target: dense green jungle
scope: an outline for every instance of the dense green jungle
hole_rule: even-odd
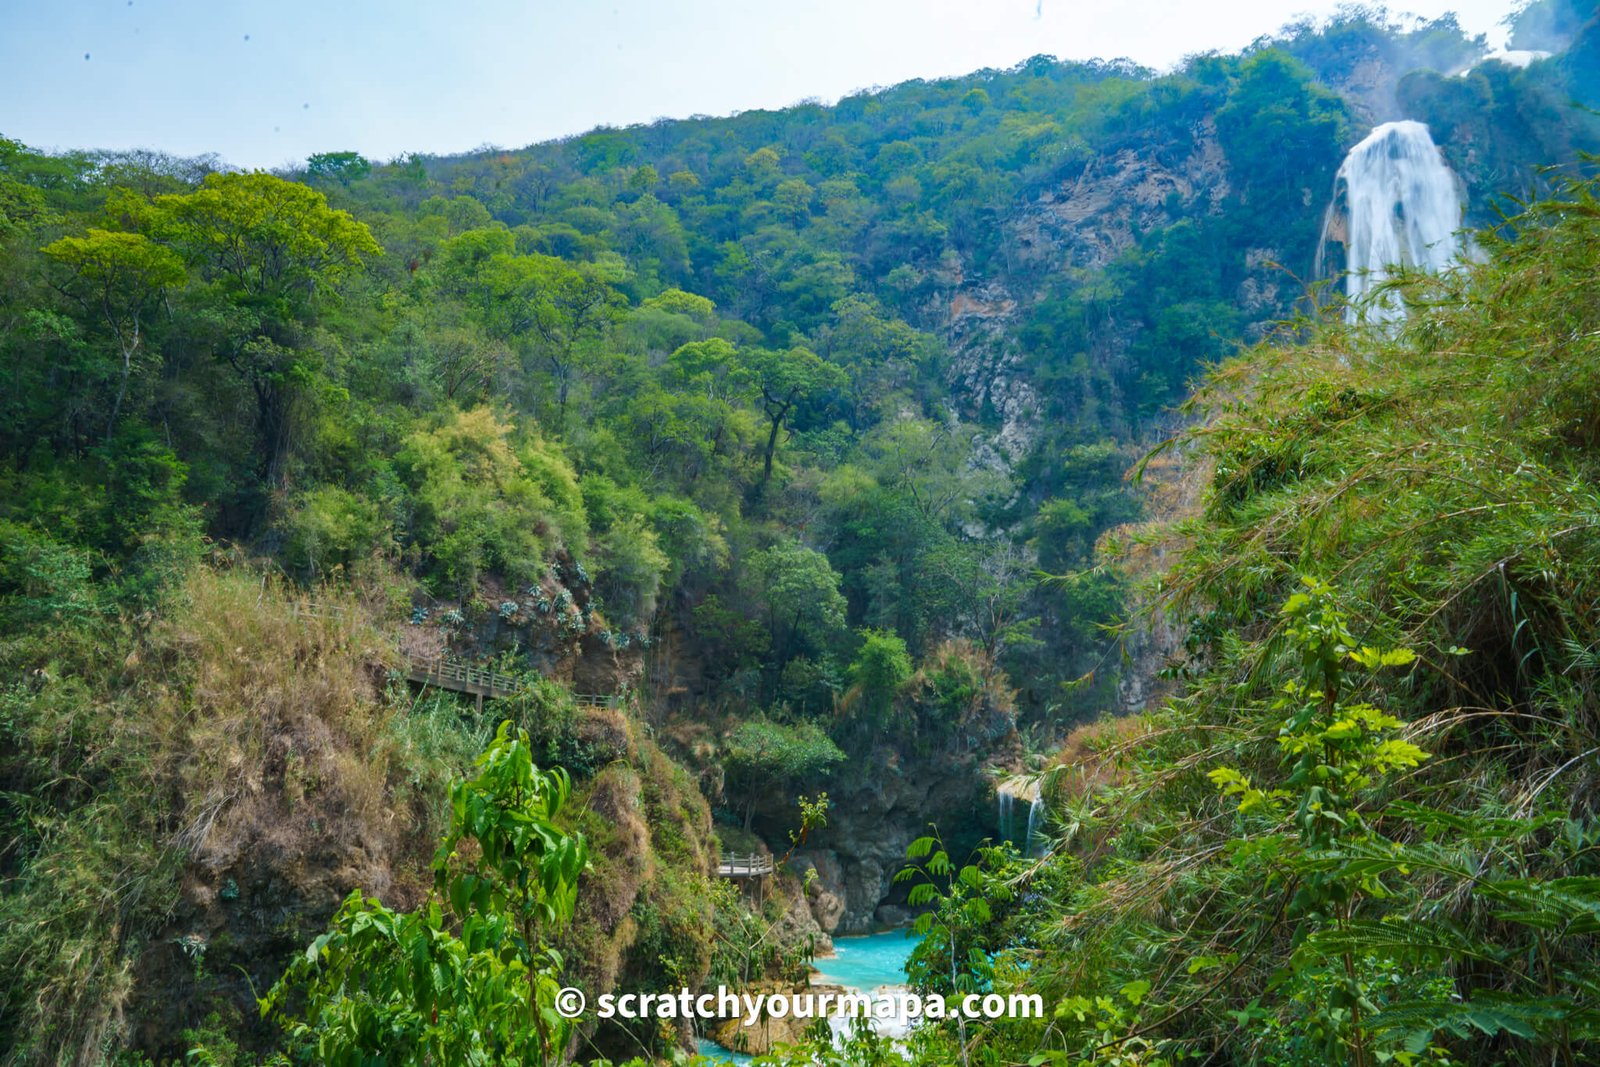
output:
[[[1354,8],[1167,71],[1050,58],[785,108],[609,129],[518,149],[376,161],[342,150],[272,174],[151,152],[45,151],[0,138],[0,1063],[91,1066],[709,1063],[705,1036],[773,1065],[1562,1065],[1600,1064],[1600,185],[1600,19],[1580,0],[1524,5],[1501,59],[1456,25]],[[926,1021],[908,1031],[562,1016],[556,991],[795,990],[841,938],[903,926],[918,934],[906,980],[919,993],[1037,993],[1042,1017]],[[1341,161],[1376,125],[1423,122],[1456,181],[1472,238],[1456,268],[1395,270],[1373,297],[1404,313],[1370,318],[1343,295],[1356,224],[1340,215]],[[723,878],[736,857],[771,874]]]

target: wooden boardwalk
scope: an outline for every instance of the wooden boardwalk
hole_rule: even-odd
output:
[[[725,856],[719,866],[717,873],[719,877],[737,879],[765,877],[774,873],[773,861],[770,856],[750,854]]]
[[[447,656],[407,658],[406,675],[408,680],[420,684],[475,695],[481,700],[512,695],[522,689],[522,682],[515,677]]]
[[[449,656],[425,656],[405,659],[406,678],[413,683],[475,696],[480,706],[484,700],[510,696],[519,692],[527,685],[522,679]],[[614,694],[573,693],[573,700],[580,709],[617,708],[625,704],[625,697]]]

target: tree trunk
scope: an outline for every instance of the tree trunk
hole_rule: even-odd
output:
[[[762,481],[764,485],[771,477],[778,434],[781,428],[781,416],[774,418],[771,422],[770,429],[765,449],[763,475]]]
[[[788,412],[792,407],[794,402],[792,394],[790,398],[775,408],[769,403],[766,409],[771,421],[765,449],[762,484],[763,489],[771,477],[778,437]]]

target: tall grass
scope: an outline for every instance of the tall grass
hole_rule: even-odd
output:
[[[327,587],[310,596],[244,566],[194,568],[153,614],[135,619],[44,619],[10,633],[0,654],[11,682],[4,692],[6,842],[0,908],[0,1040],[8,1064],[107,1063],[128,1038],[136,966],[174,932],[173,921],[205,907],[205,889],[258,863],[283,865],[283,877],[386,884],[401,858],[431,848],[442,784],[475,756],[482,740],[444,698],[413,707],[407,688],[389,683],[396,657],[390,640],[350,592]]]

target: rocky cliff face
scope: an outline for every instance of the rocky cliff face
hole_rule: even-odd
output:
[[[131,1046],[158,1062],[180,1061],[193,1043],[184,1031],[223,1032],[247,1048],[270,1048],[278,1034],[260,1019],[255,998],[272,987],[292,957],[322,931],[342,900],[355,889],[404,911],[422,902],[431,884],[430,862],[444,819],[448,783],[470,765],[499,709],[491,705],[475,730],[470,705],[418,709],[390,688],[400,661],[390,641],[400,620],[381,620],[382,605],[298,603],[247,577],[200,580],[191,594],[193,619],[167,625],[155,645],[184,687],[182,733],[170,739],[173,793],[157,793],[150,802],[170,805],[179,870],[165,922],[150,937],[127,946],[126,998],[118,1007]],[[611,988],[623,975],[659,968],[666,936],[686,980],[699,980],[709,965],[709,874],[715,855],[709,811],[692,778],[664,755],[621,708],[540,708],[528,714],[541,750],[581,755],[567,762],[576,784],[566,817],[590,838],[593,868],[580,882],[579,918],[570,930],[572,973],[593,992]],[[582,684],[586,630],[561,647],[575,684]],[[639,915],[672,916],[670,925],[641,924]]]
[[[987,414],[999,422],[991,441],[1006,466],[1019,462],[1033,446],[1043,409],[1021,351],[1010,334],[1018,320],[1019,300],[999,281],[979,281],[968,284],[958,270],[946,275],[955,287],[945,300],[943,331],[954,355],[950,371],[950,385],[969,415]]]
[[[1131,148],[1091,160],[1080,173],[1044,189],[1007,224],[1018,266],[1043,265],[1051,269],[1099,269],[1135,243],[1139,235],[1188,215],[1218,211],[1230,191],[1226,161],[1216,135],[1215,122],[1207,117],[1191,131],[1189,153],[1176,160],[1168,160],[1165,148]]]
[[[1192,130],[1188,153],[1171,160],[1165,147],[1128,148],[1099,158],[1037,191],[1032,199],[1011,206],[1001,222],[1011,249],[1005,262],[980,277],[955,258],[934,276],[935,294],[922,309],[923,320],[944,335],[954,355],[949,374],[950,386],[968,417],[998,423],[991,441],[1001,455],[1015,465],[1035,443],[1044,407],[1029,368],[1039,354],[1023,351],[1014,333],[1040,295],[1041,279],[1064,271],[1088,274],[1102,269],[1138,242],[1140,235],[1193,215],[1216,213],[1231,190],[1226,161],[1217,139],[1214,120],[1207,117]],[[1276,301],[1262,298],[1277,281],[1264,278],[1247,297],[1263,308]],[[1114,359],[1117,340],[1114,330],[1107,340]]]
[[[902,925],[909,917],[902,888],[893,883],[893,875],[905,865],[906,847],[934,823],[953,839],[972,845],[989,830],[991,812],[987,782],[976,766],[908,774],[893,773],[869,776],[878,779],[841,792],[829,831],[820,838],[830,846],[797,854],[799,868],[817,870],[810,899],[813,915],[821,929],[831,934],[865,934],[886,926]]]
[[[561,947],[568,962],[566,979],[594,997],[611,990],[661,991],[702,982],[710,969],[713,942],[708,932],[713,926],[711,883],[717,852],[709,810],[692,777],[644,736],[632,719],[618,711],[594,709],[581,716],[578,731],[599,770],[577,786],[572,799],[574,823],[590,841],[591,867],[579,882],[579,900],[573,925],[562,934]],[[596,1050],[620,1060],[639,1054],[639,1039],[621,1023],[609,1024],[588,1020],[569,1051]]]
[[[1004,212],[1000,223],[1010,241],[1010,255],[980,274],[951,253],[934,277],[935,293],[921,309],[923,323],[943,334],[953,354],[948,378],[962,417],[994,426],[988,440],[980,443],[979,462],[1001,469],[1012,469],[1026,459],[1038,440],[1049,399],[1037,371],[1076,354],[1028,351],[1018,334],[1051,278],[1080,277],[1087,283],[1149,234],[1179,222],[1238,209],[1235,184],[1212,117],[1206,117],[1191,129],[1185,152],[1174,152],[1170,144],[1131,147],[1088,161]],[[1231,295],[1234,306],[1244,315],[1243,341],[1255,342],[1290,312],[1303,291],[1281,249],[1267,244],[1239,249],[1239,283]],[[1122,712],[1140,711],[1159,691],[1154,676],[1182,640],[1167,620],[1157,619],[1129,639],[1132,657],[1119,682],[1119,705]],[[1138,325],[1108,320],[1095,327],[1089,359],[1113,365],[1124,356]],[[1373,56],[1347,73],[1349,92],[1367,91],[1373,100],[1393,89],[1394,60]],[[1170,517],[1194,503],[1178,489],[1148,482],[1147,507]]]
[[[499,655],[511,655],[520,665],[579,693],[609,695],[633,692],[643,677],[647,636],[614,630],[594,606],[594,588],[584,568],[563,551],[553,560],[539,583],[527,588],[511,588],[492,576],[484,576],[470,598],[459,600],[428,599],[414,604],[411,620],[400,635],[402,651],[411,656],[450,654],[476,661]]]
[[[912,914],[905,906],[906,886],[893,883],[893,877],[904,865],[907,845],[936,826],[954,854],[963,855],[983,838],[994,834],[993,773],[1000,767],[1014,765],[1020,756],[1020,745],[1011,719],[996,715],[990,732],[959,748],[923,755],[903,755],[888,744],[854,756],[846,774],[837,775],[826,785],[832,805],[827,826],[813,835],[806,848],[792,860],[798,874],[815,869],[808,895],[811,912],[821,930],[829,934],[861,934],[906,922]]]
[[[254,998],[272,987],[293,953],[304,949],[348,893],[359,887],[397,907],[411,907],[423,896],[437,830],[440,781],[436,765],[403,757],[403,731],[393,731],[384,688],[395,657],[380,628],[369,625],[359,604],[308,605],[249,575],[198,573],[188,587],[187,608],[158,626],[151,655],[168,664],[186,713],[161,742],[162,760],[174,769],[167,789],[154,786],[148,803],[165,806],[174,832],[169,845],[179,867],[163,924],[141,943],[128,944],[127,1000],[120,1006],[131,1046],[160,1062],[182,1059],[189,1047],[184,1030],[209,1026],[238,1033],[244,1043],[266,1045],[273,1036],[260,1019]],[[167,892],[165,887],[146,885],[137,892]]]

